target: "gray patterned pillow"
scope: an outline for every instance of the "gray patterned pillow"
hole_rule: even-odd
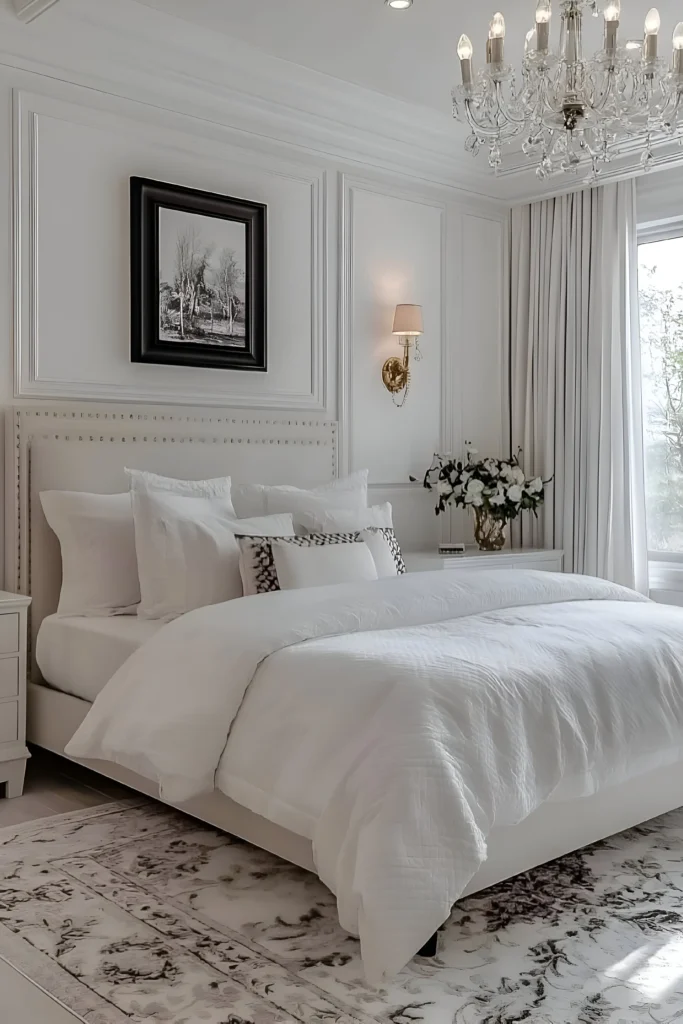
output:
[[[304,536],[272,537],[242,536],[238,538],[241,550],[240,566],[245,596],[281,590],[273,554],[273,542],[285,543],[300,547],[313,547],[364,542],[361,531],[351,533],[324,534],[315,533]],[[373,528],[365,532],[382,535],[386,542],[398,575],[405,573],[406,568],[398,542],[392,528]]]

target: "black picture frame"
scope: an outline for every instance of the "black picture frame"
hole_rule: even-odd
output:
[[[131,297],[131,362],[263,372],[267,371],[267,205],[138,177],[130,178]],[[216,218],[245,225],[244,264],[244,301],[239,305],[244,332],[244,346],[230,347],[235,343],[204,343],[200,340],[173,340],[161,337],[160,260],[160,214],[162,210],[178,211],[206,218]]]

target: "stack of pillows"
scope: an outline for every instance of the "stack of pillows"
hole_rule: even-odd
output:
[[[142,618],[167,621],[200,607],[264,592],[395,576],[406,570],[393,530],[391,504],[367,507],[367,470],[307,491],[292,486],[232,485],[229,477],[203,481],[181,481],[138,470],[126,470],[131,485],[128,493],[109,495],[47,490],[40,495],[46,519],[60,542],[62,558],[62,585],[58,610],[59,616],[94,616],[136,614]]]

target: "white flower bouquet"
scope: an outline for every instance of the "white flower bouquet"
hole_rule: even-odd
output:
[[[536,516],[545,499],[545,487],[551,480],[544,481],[541,477],[527,478],[520,464],[521,450],[507,459],[488,457],[477,460],[478,451],[466,441],[466,457],[461,459],[436,455],[424,478],[424,487],[437,493],[436,515],[444,513],[450,505],[474,510],[477,523],[477,539],[482,547],[499,548],[505,541],[504,526],[525,511],[530,511]]]

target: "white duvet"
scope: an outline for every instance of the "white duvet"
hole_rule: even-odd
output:
[[[399,971],[448,916],[453,905],[486,857],[486,839],[493,826],[519,822],[570,779],[580,794],[635,772],[638,758],[683,747],[683,611],[653,604],[625,589],[595,579],[530,572],[493,571],[472,573],[425,573],[367,583],[268,594],[201,609],[177,619],[145,643],[108,682],[66,750],[73,757],[110,759],[158,782],[164,799],[178,803],[216,787],[277,822],[292,795],[307,797],[312,820],[299,831],[312,834],[317,872],[337,896],[341,925],[360,937],[366,973],[371,984]],[[261,754],[266,764],[281,766],[268,791],[239,783],[240,764]]]

